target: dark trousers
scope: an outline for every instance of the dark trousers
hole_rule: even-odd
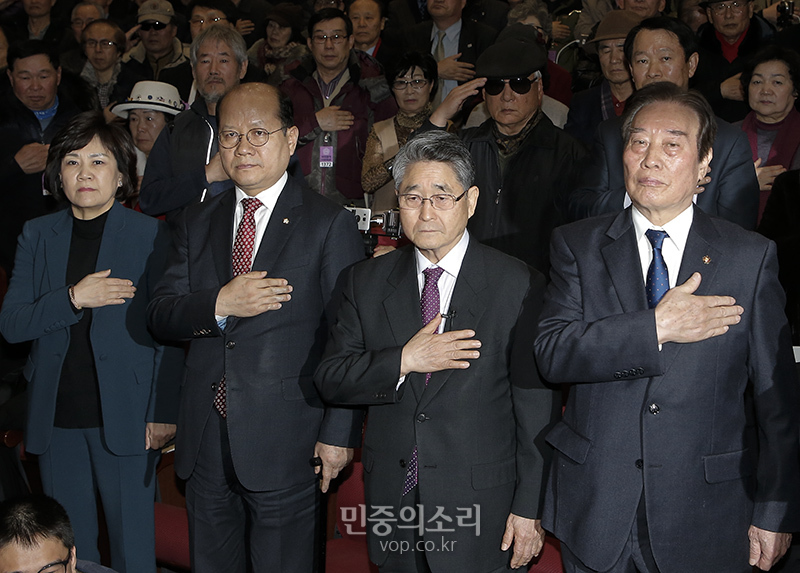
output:
[[[95,493],[99,492],[108,529],[112,568],[120,573],[155,573],[155,530],[154,526],[155,470],[158,454],[144,451],[144,433],[142,437],[142,455],[118,456],[110,452],[106,446],[102,428],[80,429],[54,428],[50,445],[47,451],[38,457],[44,492],[59,501],[67,511],[73,526],[78,554],[81,558],[99,563],[98,536],[99,531]]]
[[[237,479],[231,456],[226,421],[214,411],[210,416],[204,432],[196,465],[186,487],[186,497],[189,522],[192,573],[235,573],[254,572],[311,573],[314,567],[316,526],[319,501],[318,483],[314,481],[276,491],[254,491],[244,488]],[[264,459],[264,472],[270,471],[269,460]]]

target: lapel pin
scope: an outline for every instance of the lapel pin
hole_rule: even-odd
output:
[[[286,225],[289,224],[289,220],[288,218],[284,218],[282,222]]]
[[[703,263],[706,265],[710,264],[711,260],[710,256],[706,255],[705,254],[702,258]]]

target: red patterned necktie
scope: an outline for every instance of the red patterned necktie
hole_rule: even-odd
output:
[[[440,295],[438,285],[438,281],[445,269],[438,267],[430,267],[422,271],[425,277],[425,281],[420,301],[420,307],[422,316],[423,324],[427,325],[440,311]],[[407,495],[418,483],[418,456],[417,447],[415,446],[408,464],[408,469],[404,483],[403,490],[403,496]],[[427,386],[431,377],[431,373],[426,373],[425,385]]]
[[[241,200],[244,210],[243,216],[237,231],[232,252],[232,268],[234,277],[251,271],[256,232],[254,213],[263,205],[258,198],[245,198]],[[214,406],[223,418],[227,418],[226,385],[225,375],[219,383],[214,400]]]

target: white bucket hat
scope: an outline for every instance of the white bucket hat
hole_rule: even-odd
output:
[[[137,109],[150,109],[172,115],[178,115],[184,108],[177,88],[167,83],[154,81],[140,81],[135,84],[129,98],[124,102],[114,105],[110,110],[119,117],[127,118],[130,110]]]

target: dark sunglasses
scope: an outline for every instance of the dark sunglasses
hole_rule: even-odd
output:
[[[165,29],[168,25],[168,23],[157,21],[147,21],[140,24],[140,29],[144,31],[148,31],[153,30],[159,31]]]
[[[499,95],[504,89],[506,83],[508,83],[512,90],[516,93],[522,95],[527,93],[530,91],[532,83],[538,80],[538,78],[531,80],[525,77],[520,78],[502,79],[488,79],[485,84],[484,87],[485,92],[493,96]]]

